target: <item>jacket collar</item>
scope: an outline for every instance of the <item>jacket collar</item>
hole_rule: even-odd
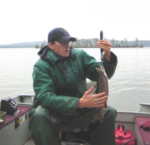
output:
[[[53,53],[48,46],[45,46],[42,48],[41,49],[38,53],[39,56],[43,59],[47,61],[48,61],[53,64],[57,61],[61,60],[61,59],[58,55]],[[70,50],[69,57],[63,59],[66,59],[75,58],[75,57],[77,53],[77,52],[74,51],[72,47],[70,47]]]

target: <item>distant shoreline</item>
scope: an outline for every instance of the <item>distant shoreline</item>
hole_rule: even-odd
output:
[[[138,47],[134,47],[126,46],[122,47],[123,46],[119,47],[110,47],[113,48],[145,48],[140,46]],[[72,47],[75,48],[100,48],[98,47]]]
[[[124,40],[122,44],[122,41],[118,40],[114,41],[117,43],[113,43],[113,40],[110,40],[112,45],[112,48],[125,48],[123,47],[128,48],[135,48],[150,47],[150,40],[138,40],[138,42],[136,41],[127,41],[127,42],[126,44]],[[0,44],[0,48],[35,48],[37,45],[37,48],[41,48],[44,45],[46,45],[46,42],[40,41],[36,41],[32,42],[26,42],[18,43],[10,44],[6,44],[4,45]],[[70,44],[71,47],[72,45],[75,49],[76,47],[78,48],[82,46],[82,45],[85,46],[81,48],[95,48],[97,47],[96,42],[97,41],[99,40],[97,39],[98,40],[93,39],[89,39],[87,40],[80,40],[79,42],[79,40]],[[138,47],[135,47],[136,46]]]
[[[39,46],[38,48],[32,47],[17,47],[19,46],[15,47],[11,46],[13,47],[0,47],[0,49],[14,48],[21,48],[19,49],[24,48],[31,49],[29,48],[41,49]],[[113,48],[150,48],[150,47],[143,47],[145,46],[141,47],[140,46],[138,47],[124,47],[120,46],[122,47],[110,47]],[[100,48],[98,47],[72,47],[75,48]]]

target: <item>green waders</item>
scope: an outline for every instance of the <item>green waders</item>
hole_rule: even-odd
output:
[[[61,141],[59,135],[60,130],[61,126],[60,123],[62,122],[55,116],[54,118],[54,114],[52,114],[46,109],[40,106],[37,108],[36,108],[35,112],[32,116],[30,121],[29,126],[31,133],[31,135],[36,145],[61,145]],[[116,110],[109,106],[107,110],[104,110],[104,118],[91,133],[91,145],[115,145],[115,126]],[[71,120],[70,124],[72,124],[71,127],[76,126],[82,129],[84,128],[81,126],[86,126],[90,125],[90,123],[87,118],[87,121],[83,123],[77,116],[76,118],[72,119]],[[81,115],[84,116],[84,114]]]

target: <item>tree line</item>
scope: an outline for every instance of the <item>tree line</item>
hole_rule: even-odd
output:
[[[75,42],[70,42],[70,46],[74,48],[84,48],[97,47],[97,43],[99,40],[98,38],[88,39],[79,39],[77,37]],[[138,38],[134,39],[136,40],[131,43],[130,44],[126,38],[123,40],[116,40],[113,38],[112,40],[108,40],[111,42],[112,47],[143,47],[143,46],[142,42],[140,45],[139,42]],[[47,45],[46,41],[44,39],[44,42],[39,46],[40,45],[35,45],[35,48],[41,48],[45,46],[46,45]],[[107,40],[106,38],[103,39]]]
[[[113,38],[111,41],[112,47],[143,47],[143,46],[142,42],[140,45],[139,42],[138,38],[136,38],[134,42],[132,44],[128,44],[128,42],[126,38],[125,39],[120,41],[116,40]]]
[[[44,42],[40,45],[36,44],[38,45],[35,45],[35,48],[41,48],[45,46],[46,45],[47,45],[46,41],[44,39]]]

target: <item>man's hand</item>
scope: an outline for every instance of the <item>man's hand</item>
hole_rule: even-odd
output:
[[[97,94],[90,94],[94,89],[94,87],[91,88],[87,91],[85,92],[83,96],[79,101],[77,105],[77,108],[85,108],[83,107],[88,108],[93,108],[104,107],[107,101],[108,96],[105,95],[105,92]]]
[[[109,61],[110,61],[111,57],[110,59],[111,56],[110,55],[111,44],[110,41],[106,40],[99,40],[99,42],[97,42],[97,46],[102,49],[104,50],[104,55],[106,60]]]

